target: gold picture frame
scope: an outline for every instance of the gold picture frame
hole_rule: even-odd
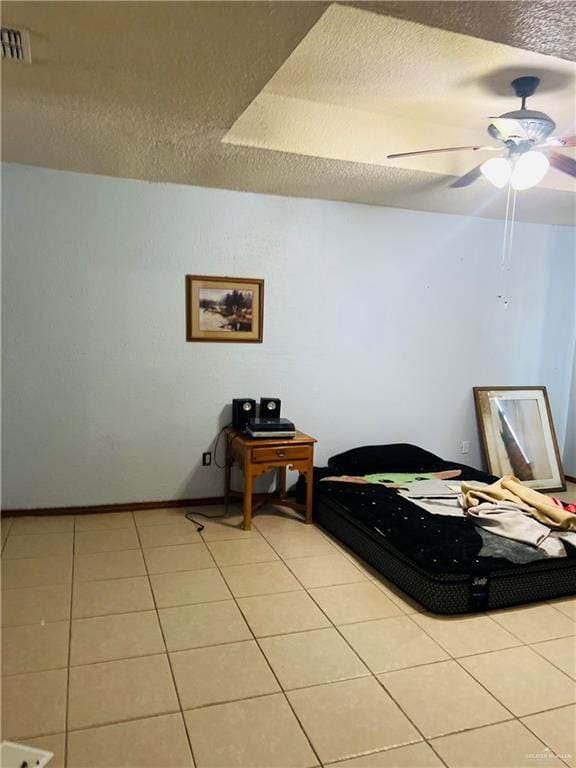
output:
[[[521,387],[474,387],[474,398],[482,445],[490,473],[497,476],[514,475],[527,486],[540,491],[562,491],[566,489],[565,479],[546,388],[542,385]]]
[[[264,279],[186,275],[186,339],[190,342],[261,343],[263,339],[263,323]]]

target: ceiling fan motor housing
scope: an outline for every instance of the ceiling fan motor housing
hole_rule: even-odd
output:
[[[513,111],[500,115],[500,118],[510,119],[518,122],[532,143],[539,143],[545,140],[554,130],[556,126],[555,122],[545,113],[537,111],[524,109]],[[493,137],[499,140],[505,141],[507,137],[502,135],[495,125],[491,123],[488,127],[488,133]]]
[[[510,83],[515,93],[518,98],[526,99],[534,94],[540,82],[540,78],[533,76],[523,76],[515,79]]]

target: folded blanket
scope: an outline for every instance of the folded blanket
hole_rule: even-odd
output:
[[[576,516],[559,507],[546,495],[524,485],[515,477],[508,474],[489,486],[478,487],[464,481],[461,485],[463,497],[463,505],[466,510],[487,502],[493,504],[505,501],[523,507],[537,520],[551,528],[576,531]]]
[[[465,514],[476,525],[497,535],[540,548],[550,557],[561,557],[566,556],[565,547],[560,539],[564,537],[572,544],[576,544],[576,533],[554,533],[549,527],[537,521],[532,515],[529,507],[509,501],[502,501],[498,503],[481,503],[466,509]]]

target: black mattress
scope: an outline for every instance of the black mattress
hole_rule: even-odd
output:
[[[315,522],[332,534],[429,611],[444,614],[455,614],[481,611],[576,594],[576,549],[566,544],[567,557],[542,559],[522,564],[512,562],[504,557],[486,557],[479,554],[483,546],[483,538],[473,524],[466,518],[444,516],[430,513],[388,488],[372,484],[360,485],[320,480],[329,475],[362,475],[380,472],[434,472],[450,469],[461,469],[460,479],[493,482],[495,478],[468,466],[446,461],[418,447],[406,444],[357,448],[331,458],[327,467],[315,471]],[[516,547],[532,547],[515,542]]]

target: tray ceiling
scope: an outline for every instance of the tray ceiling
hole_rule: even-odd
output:
[[[557,124],[559,133],[572,131],[576,110],[576,67],[572,62],[395,18],[378,15],[351,7],[331,6],[226,134],[223,141],[253,147],[459,177],[493,153],[462,152],[387,160],[387,153],[476,144],[499,147],[487,134],[488,118],[520,107],[509,85],[513,78],[524,74],[539,75],[544,86],[529,100],[529,107],[549,113]],[[575,180],[551,169],[540,186],[576,192]],[[488,193],[494,189],[486,180],[480,180]]]
[[[30,29],[34,64],[3,63],[3,90],[2,151],[6,161],[88,173],[305,197],[332,199],[499,218],[505,209],[502,194],[482,184],[456,191],[446,188],[459,166],[382,163],[381,153],[451,143],[467,143],[469,132],[484,138],[484,117],[516,106],[515,100],[502,96],[513,69],[529,61],[543,73],[543,84],[532,105],[550,113],[563,128],[569,108],[574,114],[574,83],[567,81],[574,57],[572,29],[576,23],[576,4],[569,2],[385,2],[334,6],[321,2],[48,2],[5,2],[2,24]],[[574,223],[574,194],[558,184],[523,192],[517,209],[520,220],[564,224]],[[264,94],[282,102],[285,126],[276,124],[277,136],[254,136],[254,127],[241,135],[236,132]],[[319,146],[286,145],[286,133],[299,131],[293,102],[318,116],[317,123],[306,115],[306,131],[319,136]],[[402,30],[403,55],[386,56],[393,30]],[[425,93],[417,88],[419,73],[427,76]],[[343,72],[339,56],[354,64]],[[352,114],[358,127],[351,141]],[[327,43],[337,29],[336,46]],[[479,58],[498,55],[486,65]],[[432,114],[441,104],[442,117]]]

